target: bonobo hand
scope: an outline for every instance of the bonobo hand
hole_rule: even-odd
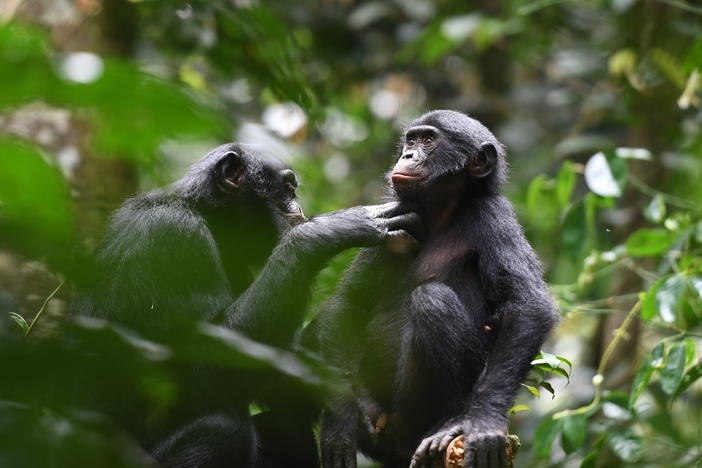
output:
[[[390,239],[404,238],[409,239],[422,240],[424,228],[421,219],[413,210],[413,206],[398,202],[390,202],[382,205],[360,206],[321,215],[310,219],[307,229],[314,229],[317,236],[324,238],[339,248],[364,247],[378,245]]]
[[[321,427],[320,442],[322,468],[356,468],[357,464],[356,453],[357,449],[356,432],[359,423],[364,424],[370,424],[365,417],[361,422],[358,411],[349,407],[347,411],[343,411],[336,415],[325,413]]]
[[[422,440],[411,460],[410,468],[418,468],[431,467],[435,457],[443,454],[451,441],[456,437],[463,434],[465,438],[464,443],[464,468],[505,468],[507,464],[507,448],[508,444],[506,424],[488,420],[469,420],[460,423],[452,422],[448,423],[441,429],[433,435]]]

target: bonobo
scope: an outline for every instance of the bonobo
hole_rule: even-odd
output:
[[[541,274],[540,262],[525,238],[509,201],[498,193],[506,178],[507,166],[502,145],[483,124],[459,112],[441,110],[427,113],[410,124],[402,138],[399,158],[388,176],[394,200],[414,202],[425,224],[425,238],[418,251],[399,254],[382,245],[361,250],[334,294],[322,307],[314,325],[323,355],[354,380],[359,391],[355,402],[341,396],[324,415],[321,437],[322,461],[324,468],[355,468],[357,447],[386,467],[429,466],[455,436],[466,435],[466,466],[482,468],[504,467],[508,408],[534,357],[558,316]]]
[[[168,333],[169,327],[183,317],[193,317],[233,328],[256,340],[281,347],[289,345],[301,323],[315,274],[337,253],[351,247],[376,245],[419,223],[417,215],[395,202],[377,206],[350,208],[306,220],[295,198],[297,180],[294,172],[276,158],[247,145],[227,144],[216,148],[191,167],[183,178],[169,186],[128,200],[113,216],[103,240],[97,250],[97,272],[94,284],[78,295],[74,308],[77,314],[106,318],[148,332]],[[211,396],[222,383],[219,379],[209,379],[198,386],[204,393],[180,406],[178,415],[169,427],[149,428],[147,440],[142,440],[162,465],[188,467],[253,466],[259,437],[248,416],[247,401],[237,401],[237,388],[218,389],[230,398],[223,404]],[[299,466],[312,466],[318,460],[310,426],[311,461],[300,461]],[[251,387],[251,382],[247,379],[237,387]],[[192,372],[204,380],[203,372]]]

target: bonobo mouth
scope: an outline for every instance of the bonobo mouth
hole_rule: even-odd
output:
[[[391,173],[391,178],[393,182],[398,181],[414,181],[422,179],[423,175],[404,172],[398,172],[400,171]]]

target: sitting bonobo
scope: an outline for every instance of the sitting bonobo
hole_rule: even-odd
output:
[[[526,240],[509,201],[497,192],[506,179],[506,163],[503,147],[485,126],[459,112],[434,110],[411,123],[403,137],[400,156],[389,176],[394,200],[414,203],[425,224],[425,237],[418,251],[399,253],[383,245],[362,249],[330,300],[323,305],[314,327],[323,356],[353,380],[359,390],[354,400],[340,395],[324,416],[321,437],[322,461],[324,468],[355,468],[357,448],[386,467],[428,467],[456,436],[465,435],[465,467],[498,468],[506,464],[508,409],[546,335],[557,321],[557,311],[542,276],[539,260]]]
[[[78,293],[73,310],[80,315],[104,318],[133,327],[147,335],[170,332],[182,318],[204,320],[235,329],[258,341],[280,347],[289,346],[302,322],[315,275],[335,254],[352,247],[378,245],[420,223],[418,216],[395,202],[377,206],[356,207],[306,219],[295,199],[297,182],[295,173],[274,156],[248,145],[230,144],[219,146],[193,165],[183,178],[169,186],[129,199],[114,215],[96,254],[96,272],[93,282]],[[309,468],[319,464],[312,428],[313,421],[266,414],[249,417],[248,406],[250,399],[260,397],[258,384],[251,376],[198,367],[191,374],[173,411],[159,413],[159,420],[130,416],[130,411],[113,411],[114,415],[142,444],[162,466],[192,468],[283,466]],[[111,402],[111,407],[133,409],[133,401]],[[254,278],[250,271],[261,270]],[[283,430],[292,425],[296,431]]]

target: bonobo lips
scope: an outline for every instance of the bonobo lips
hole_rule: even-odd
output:
[[[397,171],[392,173],[391,177],[392,181],[409,181],[420,180],[424,176],[417,174],[402,172]]]

